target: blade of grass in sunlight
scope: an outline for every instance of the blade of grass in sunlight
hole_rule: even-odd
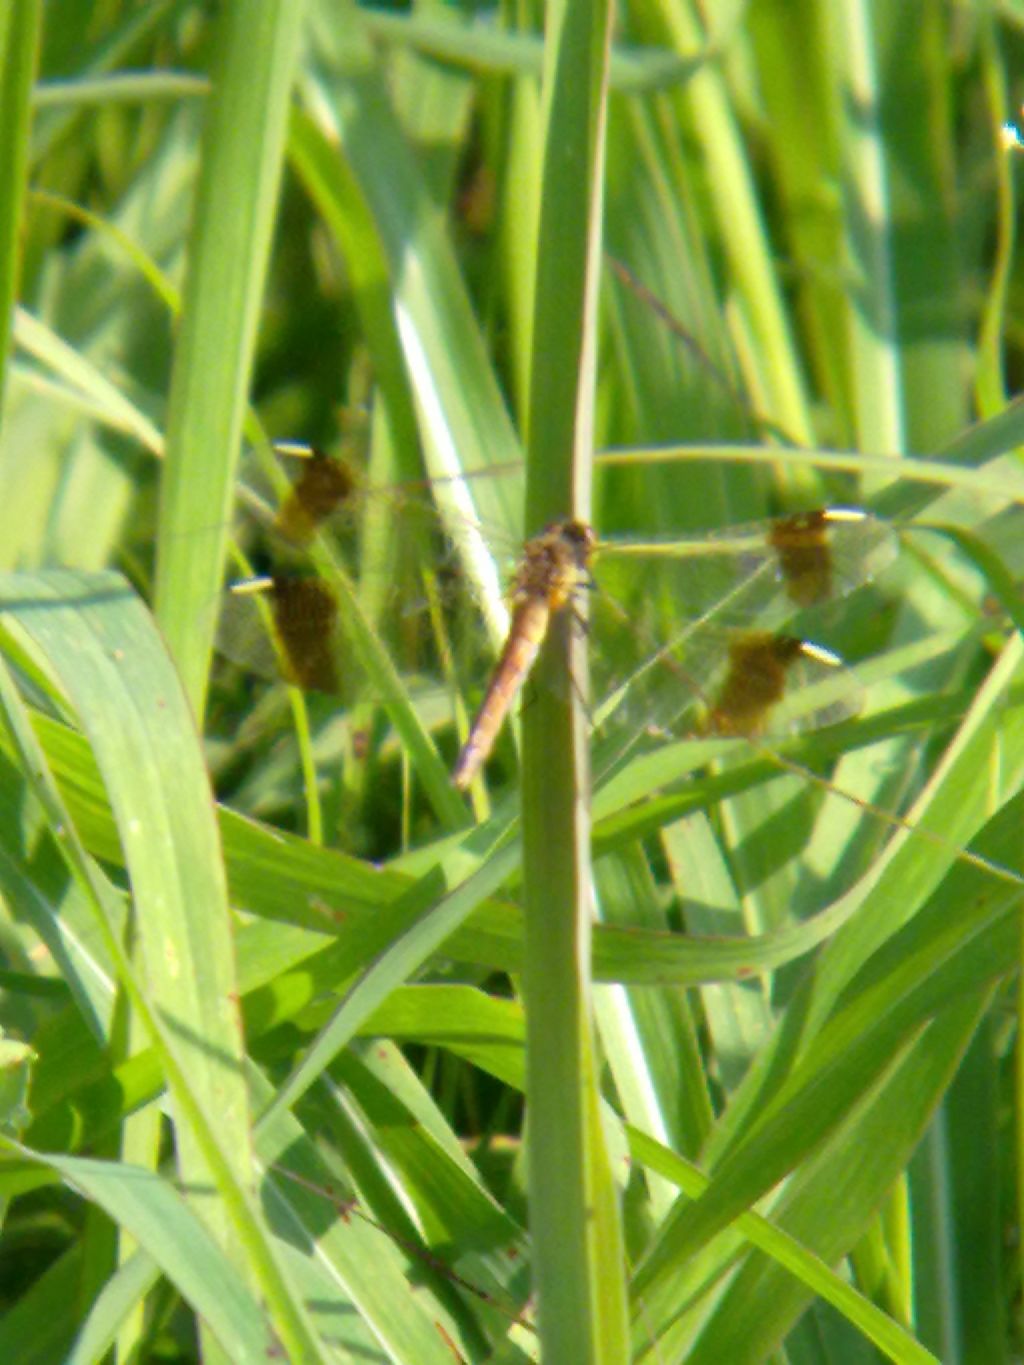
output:
[[[125,1228],[208,1324],[230,1360],[255,1360],[273,1349],[272,1328],[258,1302],[192,1210],[166,1181],[153,1172],[125,1165],[25,1151],[25,1157],[53,1169],[69,1186],[107,1210],[113,1221]],[[28,1359],[32,1341],[9,1336],[4,1344],[15,1359]],[[92,1329],[108,1339],[110,1332],[94,1321]],[[67,1361],[85,1359],[76,1352],[66,1356]],[[7,1143],[9,1153],[23,1150]]]
[[[301,4],[244,0],[223,10],[218,36],[219,62],[208,104],[181,324],[168,410],[167,451],[162,484],[160,553],[157,564],[156,608],[198,717],[203,713],[214,626],[204,608],[221,586],[242,425],[279,186],[290,96],[303,9]]]
[[[450,477],[462,471],[517,464],[520,452],[446,235],[441,228],[431,196],[389,108],[354,8],[344,48],[340,46],[336,6],[313,5],[314,29],[319,64],[309,93],[314,115],[337,138],[375,220],[391,274],[395,316],[411,391],[417,404],[430,474]],[[481,479],[471,490],[481,500],[476,510],[486,523],[519,534],[522,524],[512,488],[492,489]]]
[[[0,352],[0,408],[5,391],[12,321],[21,271],[21,236],[29,147],[30,124],[29,113],[31,92],[36,70],[41,10],[38,0],[16,0],[0,14],[0,123],[5,131],[0,152],[0,183],[5,187],[0,210],[0,324],[3,328],[3,346]]]
[[[113,575],[83,576],[67,571],[44,575],[8,575],[2,592],[13,621],[40,653],[70,699],[89,734],[110,796],[132,884],[145,990],[135,978],[116,936],[109,892],[95,875],[61,802],[10,682],[4,678],[6,726],[30,772],[55,838],[67,847],[69,864],[95,908],[105,945],[131,1004],[158,1047],[176,1105],[179,1170],[193,1200],[229,1258],[256,1278],[272,1309],[276,1328],[302,1352],[313,1345],[304,1310],[283,1278],[266,1234],[250,1206],[249,1113],[245,1092],[223,869],[208,790],[188,706],[159,635],[126,584]],[[211,1178],[218,1197],[209,1197]]]
[[[0,1030],[24,1045],[12,1108],[19,1141],[82,1177],[9,1154],[0,1165],[1,1357],[43,1360],[347,1356],[416,1362],[491,1359],[733,1360],[996,1359],[1017,1352],[1021,1250],[1003,1229],[1020,1196],[1019,990],[1024,673],[1017,631],[1024,564],[1024,405],[1004,397],[1021,370],[1020,271],[1010,227],[1019,174],[998,143],[1024,31],[1018,7],[796,0],[783,5],[619,3],[607,66],[590,44],[611,9],[575,0],[492,15],[374,10],[352,0],[42,6],[1,6],[0,37],[39,17],[38,84],[25,61],[1,64],[10,140],[0,161],[0,295],[17,321],[0,428],[0,566],[31,573],[5,582],[0,642],[24,704],[4,687],[12,728],[0,727]],[[549,705],[535,676],[469,803],[450,786],[450,757],[504,631],[506,556],[550,519],[581,513],[603,537],[650,542],[780,513],[864,503],[894,524],[900,554],[868,587],[793,624],[851,664],[864,705],[840,726],[754,742],[663,729],[672,702],[645,688],[624,733],[596,739],[593,836],[553,772],[579,739],[557,718],[522,799],[515,743]],[[301,757],[282,694],[233,661],[217,663],[199,736],[147,616],[123,620],[42,596],[40,566],[118,567],[148,596],[161,529],[160,595],[199,697],[225,538],[262,574],[312,572],[329,587],[328,550],[355,584],[336,665],[363,664],[339,695],[310,695]],[[271,434],[352,458],[368,486],[455,475],[421,536],[392,499],[324,528],[324,555],[290,552],[228,506],[239,433],[258,450]],[[580,591],[587,632],[565,629],[611,689],[703,610],[683,567],[648,632],[606,631],[598,597]],[[179,482],[159,522],[157,455],[168,427]],[[201,1284],[187,1260],[192,1214],[209,1215]],[[600,916],[588,929],[580,874],[590,853]],[[15,598],[52,659],[10,622]],[[602,234],[599,320],[587,315]],[[588,512],[585,462],[601,446]],[[534,465],[525,517],[522,446]],[[595,119],[607,107],[604,171]]]

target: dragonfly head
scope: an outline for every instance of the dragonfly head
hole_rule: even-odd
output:
[[[586,568],[596,544],[596,534],[587,523],[573,519],[556,524],[551,528],[568,549],[574,561],[579,568]]]

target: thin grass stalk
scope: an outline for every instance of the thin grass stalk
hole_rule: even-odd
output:
[[[724,247],[756,340],[771,416],[800,443],[810,443],[813,431],[806,392],[789,319],[786,314],[748,162],[720,68],[714,63],[705,65],[685,87],[678,99],[690,118],[707,163],[707,181]],[[678,51],[698,51],[706,40],[699,7],[682,0],[663,0],[660,9]]]
[[[592,908],[587,724],[584,704],[585,640],[564,613],[540,659],[541,682],[524,719],[523,834],[526,917],[525,982],[527,1004],[529,1191],[542,1358],[555,1361],[623,1360],[629,1350],[617,1199],[600,1119],[600,1096],[594,1047],[590,966]],[[527,462],[527,510],[531,529],[566,513],[588,519],[593,440],[595,301],[600,254],[606,88],[611,7],[568,0],[549,9],[544,94],[544,159],[537,255]]]
[[[19,0],[0,12],[0,126],[5,130],[0,142],[0,183],[5,187],[0,202],[0,317],[3,329],[3,343],[0,347],[0,415],[2,410],[13,317],[20,273],[22,220],[31,123],[30,100],[37,65],[40,10],[39,0]]]
[[[872,29],[872,6],[861,0],[846,0],[830,10],[833,50],[842,76],[844,100],[843,151],[844,190],[848,206],[847,214],[849,270],[856,287],[850,290],[848,323],[856,387],[854,410],[858,447],[893,454],[904,450],[906,417],[901,390],[902,357],[897,332],[891,212],[879,105],[880,91]]]

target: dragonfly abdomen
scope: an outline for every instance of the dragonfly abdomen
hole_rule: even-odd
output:
[[[585,579],[595,538],[591,527],[574,519],[549,525],[546,530],[526,543],[513,586],[513,615],[509,634],[481,706],[453,774],[453,783],[460,791],[467,788],[492,750],[494,741],[515,696],[533,665],[553,614],[567,607],[577,586]]]
[[[462,750],[453,773],[453,783],[461,791],[468,787],[490,754],[499,731],[517,693],[532,666],[547,632],[551,611],[546,598],[534,598],[522,602],[516,609],[507,639],[466,743]]]

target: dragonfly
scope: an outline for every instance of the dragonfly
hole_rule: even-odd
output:
[[[621,556],[688,561],[686,588],[691,602],[714,585],[718,611],[744,620],[817,607],[873,578],[895,556],[895,532],[860,509],[834,508],[758,522],[685,540],[601,544],[590,526],[573,519],[554,524],[527,543],[512,588],[514,612],[509,635],[452,778],[460,789],[468,786],[486,761],[505,716],[531,668],[553,615],[566,607],[578,586],[589,582],[594,557]],[[839,657],[805,639],[766,629],[724,629],[710,625],[704,618],[674,635],[669,644],[656,650],[629,680],[636,693],[646,673],[677,697],[688,688],[700,700],[695,732],[734,737],[757,737],[769,728],[774,711],[798,675],[806,682],[815,671],[841,668]],[[855,688],[849,685],[826,709],[814,713],[817,725],[836,721],[852,713]],[[635,630],[637,618],[620,610],[619,623]],[[663,706],[650,706],[650,724]]]
[[[826,607],[878,576],[897,555],[895,528],[857,508],[836,507],[758,521],[692,536],[603,540],[586,523],[569,519],[551,524],[523,545],[508,590],[511,626],[452,774],[457,789],[468,790],[487,763],[511,708],[528,677],[553,619],[575,609],[585,593],[588,637],[595,641],[596,726],[624,726],[632,732],[750,738],[833,723],[855,713],[862,699],[855,680],[836,655],[783,626]],[[268,676],[281,676],[307,690],[342,694],[358,674],[344,640],[344,613],[335,582],[319,574],[293,571],[310,545],[340,517],[352,530],[359,479],[345,463],[316,450],[300,466],[269,528],[286,551],[281,567],[230,592],[217,643],[227,656]],[[445,540],[427,495],[405,495],[386,514],[400,528],[411,516],[418,538],[429,525],[434,549]],[[392,610],[392,637],[419,637],[427,611]],[[488,666],[479,628],[469,624],[463,633],[475,639],[470,651],[477,681]],[[433,657],[420,673],[439,675],[442,650],[437,629],[447,609],[435,604]],[[389,584],[380,599],[389,608],[394,594]],[[257,595],[264,599],[256,612],[245,601]]]

